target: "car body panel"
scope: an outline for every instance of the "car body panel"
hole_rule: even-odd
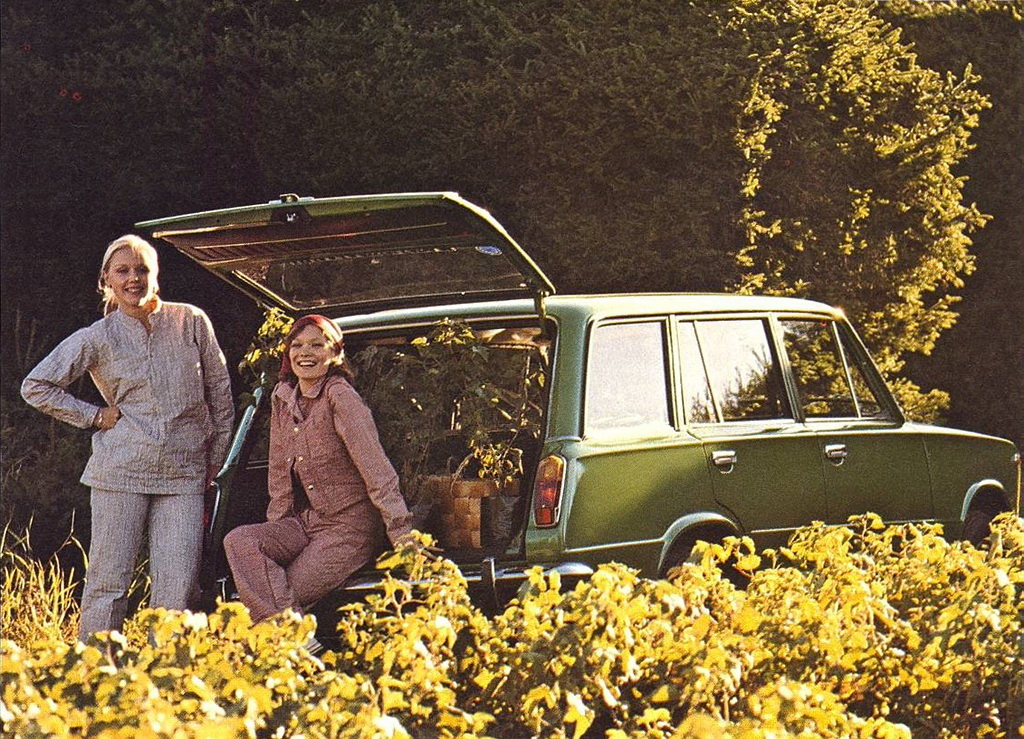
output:
[[[781,546],[796,529],[811,522],[825,520],[826,502],[816,436],[801,424],[791,423],[783,426],[770,426],[744,433],[720,425],[705,427],[696,432],[702,436],[715,500],[739,522],[743,533],[751,536],[761,546]],[[716,464],[716,455],[729,454],[735,461],[730,465]]]
[[[825,519],[828,523],[845,523],[850,516],[870,510],[893,522],[930,520],[934,515],[929,467],[923,439],[917,429],[907,424],[887,423],[878,424],[837,422],[833,424],[815,423],[814,427],[818,442],[818,455],[824,471],[828,514]],[[841,448],[846,456],[833,460],[827,456],[828,450]]]
[[[946,528],[948,535],[958,536],[963,520],[975,494],[982,490],[999,491],[1006,509],[1021,513],[1021,490],[1019,452],[1013,443],[1007,440],[967,431],[914,424],[913,428],[922,438],[930,467],[934,504],[934,518]]]
[[[571,454],[576,466],[570,496],[563,505],[565,554],[571,559],[596,564],[614,560],[648,572],[657,571],[665,536],[682,511],[717,511],[702,447],[699,441],[684,434],[671,434],[656,438],[636,437],[632,443],[617,442],[608,444],[592,441],[580,442]]]

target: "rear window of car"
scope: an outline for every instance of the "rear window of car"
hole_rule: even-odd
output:
[[[590,433],[604,433],[610,431],[671,430],[669,381],[664,323],[660,321],[641,321],[599,325],[593,330],[590,342],[585,405],[585,432]]]

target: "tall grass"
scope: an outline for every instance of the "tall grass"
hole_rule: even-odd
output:
[[[59,554],[66,549],[77,549],[77,556],[87,563],[87,556],[78,540],[71,533],[59,548],[45,562],[34,557],[30,540],[31,521],[21,534],[11,530],[10,524],[5,525],[0,536],[0,635],[26,648],[39,639],[63,641],[70,644],[76,642],[80,620],[80,607],[76,594],[81,583],[74,570],[65,569],[60,560]],[[141,609],[149,600],[150,586],[146,560],[142,559],[137,565],[128,598]],[[139,645],[147,639],[147,633],[134,616],[130,616],[122,629],[130,644]]]
[[[58,557],[59,552],[67,548],[82,549],[77,540],[70,535],[58,550],[46,562],[33,558],[28,528],[21,534],[12,531],[6,524],[0,536],[0,571],[2,578],[0,585],[0,630],[5,638],[25,647],[40,639],[54,639],[71,642],[76,638],[80,615],[79,605],[74,595],[79,583],[74,573],[63,570]]]

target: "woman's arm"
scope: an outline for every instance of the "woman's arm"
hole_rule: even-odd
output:
[[[209,408],[214,430],[210,441],[209,466],[214,474],[221,467],[229,451],[234,421],[234,405],[231,392],[230,379],[225,358],[220,348],[211,322],[203,311],[196,309],[196,323],[195,332],[201,359],[205,398]]]
[[[87,372],[96,362],[97,353],[91,340],[91,332],[89,328],[79,330],[63,341],[28,373],[21,386],[21,394],[25,401],[37,409],[62,421],[80,428],[97,427],[107,419],[101,412],[103,408],[76,397],[66,390]],[[107,414],[116,417],[116,412]]]
[[[335,428],[366,485],[368,495],[381,514],[389,540],[394,544],[412,531],[412,518],[400,490],[398,476],[380,443],[378,433],[370,410],[351,386],[346,383],[336,383],[328,389]]]

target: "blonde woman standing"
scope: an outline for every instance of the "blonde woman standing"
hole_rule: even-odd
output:
[[[148,529],[152,607],[187,609],[197,576],[202,542],[204,490],[227,456],[234,416],[229,377],[223,356],[206,313],[192,305],[162,301],[158,294],[158,264],[156,250],[139,236],[125,235],[107,245],[98,281],[105,305],[103,318],[65,339],[27,375],[22,385],[22,397],[35,408],[73,426],[94,429],[91,455],[80,481],[91,488],[92,533],[81,612],[80,638],[84,640],[97,631],[120,630],[126,615],[127,595],[144,535]],[[100,407],[74,396],[68,389],[85,374],[89,374],[105,402]]]

